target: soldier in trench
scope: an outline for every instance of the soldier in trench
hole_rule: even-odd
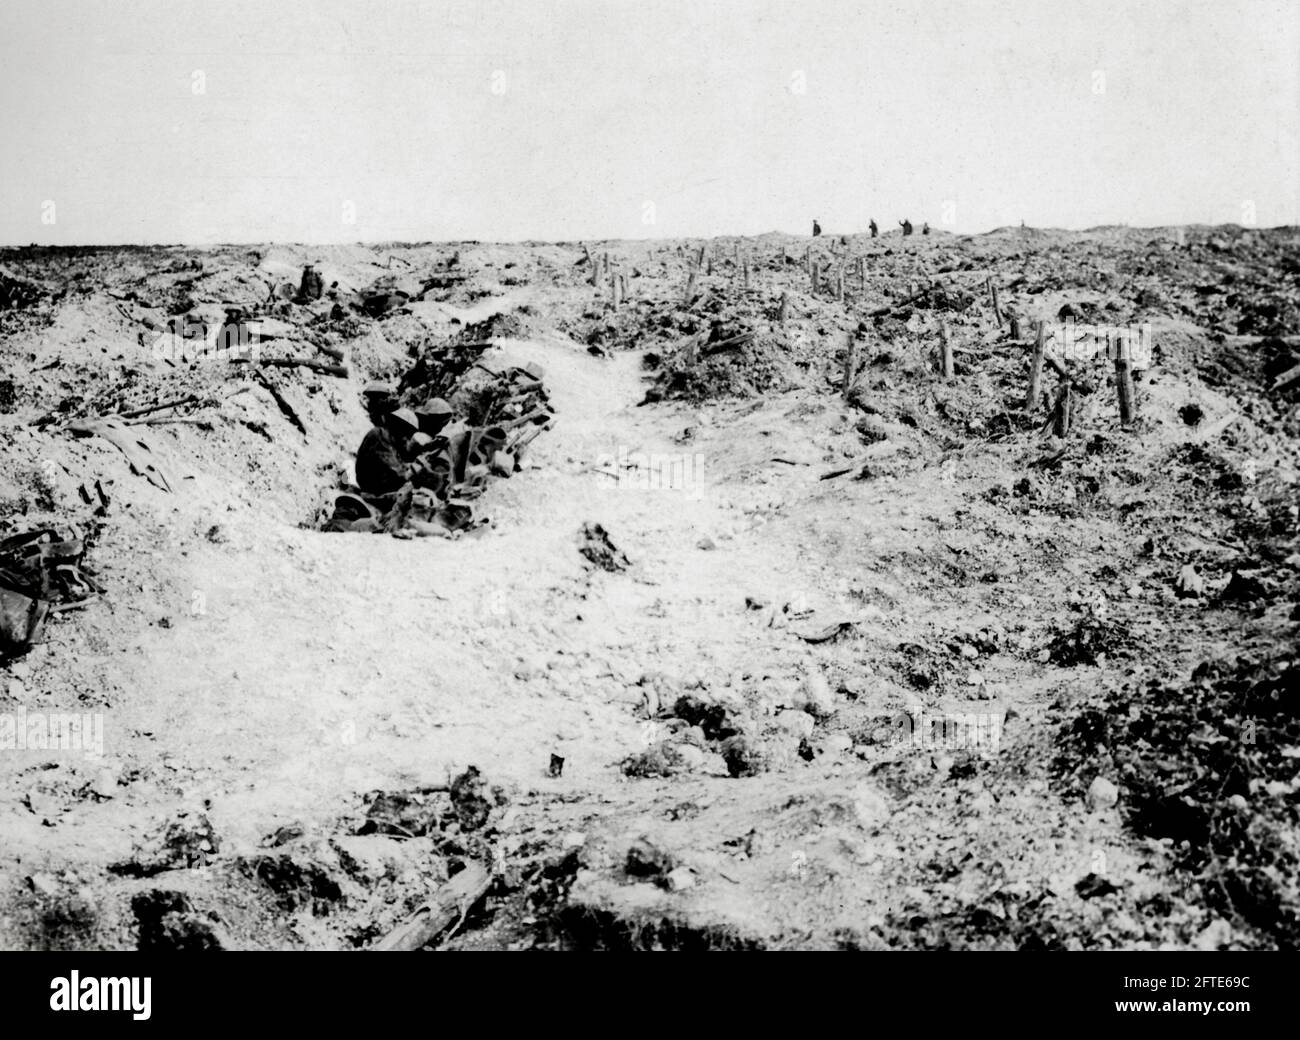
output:
[[[357,452],[355,465],[357,486],[365,495],[388,496],[400,490],[409,480],[412,471],[407,459],[409,439],[418,431],[418,423],[409,409],[395,408],[391,392],[385,387],[374,385],[366,389],[366,407],[372,426],[363,439]]]

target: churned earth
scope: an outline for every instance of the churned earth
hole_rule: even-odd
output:
[[[1293,663],[1297,629],[1296,391],[1270,388],[1295,357],[1300,241],[1294,229],[1185,228],[804,239],[781,235],[696,242],[2,250],[8,308],[0,313],[0,535],[52,521],[95,532],[82,565],[104,594],[54,616],[32,650],[0,665],[0,716],[102,715],[102,749],[0,748],[0,944],[7,948],[365,948],[387,934],[471,859],[490,866],[492,886],[435,944],[445,948],[1292,948],[1300,936],[1296,802],[1300,739]],[[556,420],[477,501],[478,527],[446,538],[320,531],[367,425],[359,390],[372,379],[397,381],[420,351],[485,327],[484,367],[539,364]],[[1049,368],[1031,409],[1024,400],[1032,323],[1064,316],[1113,326],[1152,323],[1157,357],[1138,380],[1138,421],[1122,427],[1108,363],[1072,363],[1080,391],[1066,437],[1049,428],[1060,376]],[[266,355],[342,351],[348,374],[166,353],[157,334],[168,318],[231,309],[274,323]],[[160,487],[103,438],[73,436],[75,419],[128,413],[182,401],[132,418],[167,478]],[[280,292],[311,260],[333,296],[300,306]],[[951,380],[936,359],[941,327],[956,351]],[[813,289],[806,251],[832,272]],[[368,313],[373,285],[401,295]]]

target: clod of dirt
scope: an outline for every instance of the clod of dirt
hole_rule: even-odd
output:
[[[1106,896],[1120,892],[1120,888],[1104,877],[1095,873],[1090,873],[1075,883],[1075,890],[1081,898],[1088,899]]]
[[[391,792],[378,791],[371,794],[365,820],[356,832],[357,835],[382,834],[406,837],[417,837],[439,832],[440,828],[440,814],[432,799],[418,792],[395,791]]]
[[[240,868],[275,894],[277,904],[284,912],[292,912],[305,907],[314,915],[320,916],[328,913],[345,898],[339,884],[324,866],[295,853],[286,852],[260,855],[240,861]]]
[[[131,904],[138,926],[137,948],[142,951],[185,951],[228,950],[232,948],[231,939],[216,913],[201,914],[196,911],[191,901],[184,893],[156,889],[133,897]]]
[[[619,572],[630,566],[630,562],[626,555],[613,544],[606,530],[599,523],[589,522],[584,524],[581,533],[580,553],[591,563],[607,572]]]
[[[1095,665],[1104,657],[1132,650],[1135,645],[1134,640],[1122,625],[1100,618],[1089,609],[1071,625],[1057,631],[1048,646],[1048,658],[1052,663],[1066,667],[1081,665]]]
[[[658,879],[665,877],[677,868],[677,862],[670,852],[652,842],[648,837],[643,835],[629,847],[625,867],[627,874],[632,877]]]
[[[209,865],[215,858],[220,846],[220,841],[210,821],[202,814],[192,818],[183,812],[177,819],[168,823],[162,831],[147,839],[145,845],[137,850],[131,860],[113,865],[109,868],[111,872],[130,877],[148,877],[168,870],[196,868]]]
[[[720,752],[728,770],[729,775],[735,778],[760,775],[772,766],[771,750],[762,742],[747,734],[738,734],[723,741]]]
[[[1220,593],[1219,598],[1222,602],[1247,604],[1257,602],[1266,598],[1268,592],[1260,579],[1253,574],[1248,574],[1238,570],[1234,570],[1229,581]]]
[[[628,756],[621,764],[621,769],[624,775],[636,778],[665,778],[674,776],[688,769],[688,764],[684,758],[682,745],[666,740],[657,742],[643,751]]]
[[[692,726],[699,726],[707,740],[724,740],[740,732],[740,726],[730,717],[726,706],[716,703],[709,703],[698,697],[690,694],[679,696],[673,707],[672,714]]]

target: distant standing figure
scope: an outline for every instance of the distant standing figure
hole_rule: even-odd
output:
[[[905,236],[910,236],[913,232],[913,227],[909,219],[905,219],[899,222],[902,229],[902,234]]]
[[[315,270],[314,265],[309,263],[303,269],[298,292],[298,302],[303,303],[319,300],[323,292],[323,277]]]
[[[869,224],[870,236],[874,238],[878,237],[878,227],[877,222],[872,218]]]
[[[813,237],[817,237],[821,235],[822,231],[821,227],[818,221],[814,218],[813,224],[813,228],[812,233]]]
[[[922,232],[923,235],[930,235],[930,227],[927,222],[923,223]]]

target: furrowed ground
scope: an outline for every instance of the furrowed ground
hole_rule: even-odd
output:
[[[1299,360],[1300,239],[1294,229],[1101,229],[1077,233],[1015,228],[982,235],[496,245],[473,243],[346,247],[25,249],[0,251],[0,536],[73,523],[88,544],[79,566],[102,592],[49,618],[41,643],[0,665],[0,717],[103,714],[103,756],[65,748],[0,748],[0,945],[6,948],[363,948],[381,939],[472,859],[489,867],[492,887],[437,943],[448,948],[1294,948],[1300,938],[1297,827],[1297,389],[1270,389]],[[555,420],[475,502],[478,525],[445,538],[321,532],[366,427],[360,388],[441,364],[449,344],[474,350],[478,373],[538,364]],[[1075,361],[1073,424],[1062,438],[1049,425],[1062,377],[1045,369],[1040,400],[1024,408],[1034,323],[1065,318],[1113,326],[1152,323],[1156,359],[1137,381],[1138,421],[1121,426],[1110,365]],[[219,324],[227,310],[267,323],[263,357],[343,358],[347,374],[160,351],[159,329],[182,314]],[[163,480],[101,436],[75,436],[79,419],[128,416]],[[326,298],[300,306],[281,292],[310,260],[324,273]],[[941,333],[955,351],[952,379],[939,368]],[[806,250],[829,272],[812,286]]]

